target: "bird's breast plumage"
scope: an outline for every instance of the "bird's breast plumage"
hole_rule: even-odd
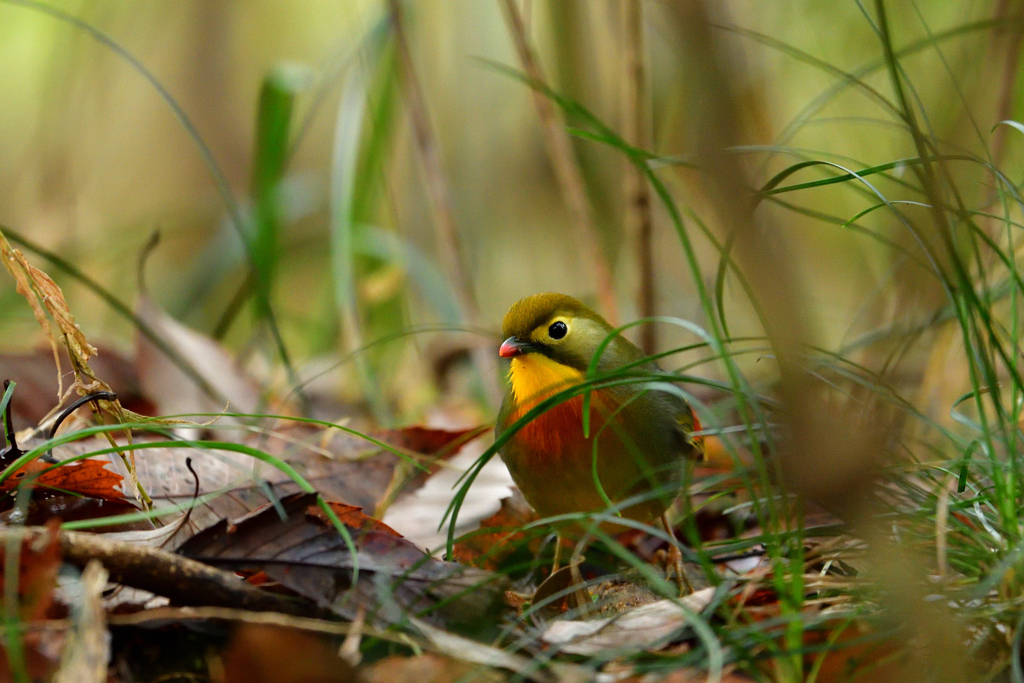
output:
[[[659,433],[658,429],[637,430],[629,427],[651,402],[648,398],[630,401],[628,397],[636,393],[599,389],[591,392],[590,433],[585,437],[583,429],[583,397],[574,396],[544,411],[520,428],[502,449],[502,456],[518,486],[528,501],[545,517],[566,512],[597,511],[607,506],[594,481],[595,468],[606,495],[615,500],[675,479],[677,475],[663,466],[681,460],[681,454],[671,435]],[[512,358],[509,389],[498,424],[499,433],[514,424],[547,398],[584,381],[584,373],[537,353]],[[664,509],[665,503],[656,501],[634,510],[629,516],[650,518]]]

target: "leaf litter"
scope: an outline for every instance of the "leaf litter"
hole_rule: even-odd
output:
[[[317,505],[315,494],[295,494],[239,520],[220,522],[187,541],[178,552],[208,564],[262,572],[286,588],[351,621],[360,609],[368,611],[371,624],[399,623],[412,614],[448,628],[478,627],[481,616],[490,615],[494,621],[503,605],[502,579],[491,573],[432,558],[385,525],[345,505],[343,522],[354,532],[358,557],[352,557],[344,539],[336,532]],[[353,565],[358,561],[359,575],[356,579]]]
[[[416,676],[423,680],[506,680],[510,675],[537,681],[625,680],[634,671],[630,656],[690,647],[695,640],[694,619],[703,619],[717,589],[707,587],[679,601],[660,599],[641,580],[585,565],[597,601],[589,618],[530,609],[550,540],[496,458],[478,479],[462,515],[461,537],[450,561],[429,554],[440,545],[437,525],[459,476],[478,456],[491,426],[376,430],[362,422],[359,429],[292,420],[284,403],[277,418],[236,416],[205,424],[147,418],[112,397],[90,402],[97,424],[133,424],[119,446],[113,429],[53,448],[56,462],[30,461],[7,474],[0,490],[6,497],[8,523],[51,526],[26,528],[16,596],[25,630],[21,660],[39,678],[98,681],[105,670],[116,680],[128,680],[146,666],[135,645],[161,652],[170,672],[201,680],[260,680],[254,676],[277,672],[270,680],[295,673],[288,665],[301,648],[313,669],[333,672],[334,680],[389,680],[388,676]],[[162,338],[158,345],[140,337],[134,361],[109,366],[135,404],[155,413],[212,414],[230,405],[240,412],[254,411],[264,390],[217,343],[177,323],[143,295],[137,312]],[[61,348],[70,357],[75,379],[52,410],[31,409],[40,425],[27,434],[31,447],[72,393],[112,392],[88,364],[96,351],[76,324],[58,286],[0,238],[0,252],[48,337],[58,362]],[[771,581],[767,566],[753,562],[747,587],[725,603],[736,613],[779,609],[777,595],[759,603],[749,588]],[[655,558],[658,540],[638,532],[619,538],[638,557]],[[80,569],[77,598],[53,589],[61,565]],[[735,525],[721,514],[699,522],[722,540]],[[596,655],[607,662],[598,671],[565,659]],[[58,521],[94,532],[55,532]],[[735,578],[748,577],[735,559],[729,559]],[[89,424],[79,417],[66,435]],[[819,588],[828,583],[809,577],[807,586]],[[209,664],[183,666],[189,657]],[[108,573],[116,589],[106,596]],[[690,680],[679,670],[669,679]]]

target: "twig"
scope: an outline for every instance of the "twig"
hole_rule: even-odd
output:
[[[636,148],[647,149],[649,142],[647,120],[643,28],[643,12],[640,0],[622,0],[622,13],[625,75],[622,95],[623,107],[623,136],[626,142]],[[635,235],[639,283],[637,295],[637,304],[640,317],[647,318],[655,315],[655,290],[653,252],[653,228],[650,191],[646,178],[635,165],[627,162],[624,179],[626,235]],[[640,348],[648,355],[656,353],[656,325],[646,324],[640,328]]]
[[[400,0],[390,0],[388,5],[398,60],[398,78],[424,169],[428,190],[434,211],[434,222],[438,244],[455,284],[459,300],[469,320],[474,322],[477,317],[477,307],[460,254],[460,240],[449,187],[442,166],[438,145],[431,126],[425,101],[415,71],[405,34],[402,9]]]
[[[542,669],[536,661],[444,631],[410,616],[410,625],[422,634],[422,639],[401,632],[380,630],[365,624],[358,628],[367,636],[423,650],[432,650],[459,660],[508,670],[521,674],[525,679],[546,683],[558,680],[585,680],[584,671],[578,665],[558,663],[551,666],[551,670]],[[161,607],[130,614],[110,615],[108,624],[118,626],[134,626],[153,622],[180,621],[205,621],[215,619],[236,621],[253,624],[272,625],[334,635],[348,635],[357,628],[355,624],[342,623],[270,612],[259,612],[217,607]]]
[[[592,211],[570,139],[559,114],[550,100],[534,87],[533,98],[541,123],[544,140],[557,179],[580,240],[586,250],[588,259],[593,264],[598,298],[603,314],[613,325],[617,325],[619,319],[611,268],[601,246],[601,239],[596,227]],[[522,67],[529,79],[538,85],[547,83],[528,39],[523,19],[515,0],[503,0],[507,22]]]
[[[360,647],[362,639],[363,629],[365,625],[366,609],[360,605],[348,633],[339,649],[339,657],[346,661],[354,667],[358,666],[361,662],[362,658]]]
[[[82,532],[60,531],[61,552],[65,562],[84,568],[92,558],[98,560],[110,574],[110,580],[166,597],[177,604],[222,606],[258,611],[270,611],[301,615],[309,613],[311,609],[302,603],[262,590],[239,579],[236,575],[169,552],[126,542],[109,540],[97,535]],[[35,539],[47,533],[44,527],[0,528],[0,545],[26,538]]]
[[[434,212],[434,223],[440,251],[454,282],[457,297],[467,321],[473,325],[479,321],[479,312],[470,282],[461,258],[459,233],[450,192],[442,166],[438,145],[431,126],[425,101],[415,71],[405,34],[401,0],[389,0],[389,10],[396,48],[398,77],[422,161]],[[501,392],[495,373],[489,371],[493,366],[493,351],[480,347],[471,354],[480,376],[482,391],[492,404],[500,401]]]
[[[332,635],[348,635],[353,629],[351,624],[275,612],[265,612],[236,609],[225,607],[159,607],[133,613],[110,615],[108,623],[115,626],[136,626],[155,622],[178,621],[206,621],[215,619],[253,624],[279,626]],[[363,624],[361,629],[364,634],[375,638],[408,645],[411,639],[408,635],[396,632],[377,629]]]

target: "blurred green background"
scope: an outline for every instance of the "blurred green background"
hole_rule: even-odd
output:
[[[40,4],[0,1],[0,223],[67,258],[131,306],[137,294],[136,262],[155,229],[163,238],[146,267],[146,281],[155,300],[182,323],[223,339],[279,390],[288,384],[260,309],[244,296],[266,285],[276,322],[300,377],[308,377],[370,341],[424,325],[474,325],[498,337],[501,315],[517,298],[540,291],[564,291],[597,306],[594,267],[576,235],[548,155],[531,90],[485,60],[520,69],[501,4],[483,0],[421,0],[401,4],[411,58],[436,140],[476,312],[465,310],[436,236],[437,216],[401,86],[386,3],[312,1],[86,0]],[[890,95],[878,40],[856,2],[734,0],[715,4],[719,34],[733,61],[746,147],[736,149],[757,185],[801,158],[827,159],[854,170],[915,155],[911,139],[892,114],[861,88],[836,89],[847,73],[875,64],[864,81]],[[938,284],[880,241],[839,225],[878,200],[836,184],[781,197],[801,212],[766,203],[764,210],[791,257],[781,266],[795,275],[817,344],[831,349],[895,321],[925,319],[941,301]],[[901,61],[936,138],[986,157],[993,148],[992,129],[1008,96],[1010,118],[1018,114],[1019,84],[1004,84],[1005,41],[989,22],[1015,3],[930,0],[890,6],[897,48],[943,37]],[[555,90],[578,101],[615,130],[623,128],[625,42],[621,0],[530,0],[518,3],[547,79]],[[369,394],[393,417],[416,418],[453,387],[437,383],[431,372],[486,337],[426,332],[383,345],[318,381],[318,389],[348,400]],[[665,2],[643,2],[646,127],[654,155],[686,159],[699,137],[690,82],[705,65],[686,61],[686,34]],[[616,289],[622,322],[638,317],[635,236],[627,230],[623,154],[578,137],[572,143]],[[658,202],[653,203],[656,313],[705,323],[677,237]],[[33,255],[64,286],[79,322],[92,341],[128,350],[133,326],[74,280]],[[0,331],[6,348],[23,348],[40,342],[31,313],[10,282],[0,289]],[[679,202],[719,234],[696,171],[671,164],[658,171]],[[282,146],[271,128],[259,130],[260,94],[269,77],[292,110]],[[740,289],[727,277],[725,301],[732,335],[760,334]],[[914,241],[889,212],[876,210],[856,224],[905,247]],[[687,223],[712,288],[719,257],[690,216]],[[120,50],[138,60],[191,122],[216,165],[216,172],[172,105]],[[992,182],[977,170],[957,168],[967,175],[959,187],[984,201]],[[1020,175],[1019,142],[1010,131],[1000,162],[1011,179]],[[250,266],[238,227],[253,244],[264,274],[246,284]],[[659,335],[660,349],[694,341],[674,327]],[[901,193],[899,166],[890,177],[876,176],[879,191]],[[236,225],[215,175],[220,174],[238,207]],[[828,169],[805,170],[789,181],[818,180]]]

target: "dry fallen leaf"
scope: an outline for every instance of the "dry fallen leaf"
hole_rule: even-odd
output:
[[[400,499],[388,508],[382,519],[408,539],[423,548],[438,549],[444,547],[448,529],[439,529],[439,525],[457,487],[460,476],[475,463],[485,447],[484,439],[477,439],[461,449],[458,455],[446,463],[447,467],[427,479],[423,486],[410,495]],[[476,529],[482,520],[496,513],[500,507],[500,501],[510,495],[514,484],[502,460],[494,456],[480,472],[469,491],[460,510],[456,535],[461,535]]]
[[[360,608],[367,610],[367,623],[392,624],[426,611],[424,618],[451,628],[479,628],[486,624],[492,624],[503,607],[503,582],[491,573],[431,558],[408,541],[394,534],[354,527],[350,532],[357,550],[359,577],[354,583],[354,559],[346,541],[334,527],[307,512],[316,501],[315,494],[297,494],[239,520],[221,522],[193,537],[178,552],[211,565],[250,571],[261,570],[283,586],[348,619],[353,619]]]
[[[172,359],[148,337],[140,333],[136,336],[135,353],[135,364],[141,386],[144,392],[156,405],[160,415],[182,415],[223,412],[252,413],[258,408],[260,388],[257,383],[238,368],[232,356],[216,341],[185,326],[160,309],[147,294],[140,294],[136,308],[137,316],[156,334],[177,358]]]
[[[401,538],[400,534],[390,527],[382,522],[369,516],[362,512],[363,508],[359,506],[355,506],[337,502],[328,502],[327,504],[343,524],[353,529],[365,531],[373,531],[392,535]],[[325,523],[331,523],[325,514],[319,507],[312,505],[307,509],[306,514]]]
[[[35,621],[45,617],[53,604],[54,590],[58,573],[61,563],[61,556],[58,533],[59,523],[53,519],[47,526],[48,535],[38,539],[34,542],[24,541],[18,551],[19,572],[16,578],[20,619],[26,621]],[[3,560],[8,549],[0,543],[0,595],[4,594],[7,577],[3,575]]]
[[[510,554],[516,551],[523,542],[527,542],[528,549],[534,554],[538,552],[544,537],[550,532],[545,529],[540,529],[528,539],[522,527],[538,519],[538,515],[529,505],[518,489],[514,489],[512,495],[501,500],[498,512],[480,522],[480,529],[454,545],[454,559],[460,562],[492,570],[496,570]]]
[[[125,500],[124,495],[119,489],[123,481],[123,476],[106,468],[111,462],[94,459],[86,459],[76,462],[55,466],[39,461],[31,461],[0,484],[0,491],[11,491],[18,487],[26,478],[31,479],[31,486],[35,488],[47,489],[100,499],[119,502]]]
[[[543,642],[555,646],[562,652],[583,655],[595,655],[610,652],[646,651],[667,645],[671,637],[678,636],[689,623],[689,618],[686,613],[674,600],[662,600],[629,610],[616,617],[584,621],[576,620],[565,620],[552,622],[542,636]],[[715,588],[705,588],[678,600],[693,613],[699,613],[711,602]]]
[[[225,683],[357,683],[359,679],[353,669],[337,655],[337,651],[326,638],[296,629],[265,625],[243,624],[237,628],[223,657],[224,674],[223,679]]]
[[[444,464],[459,454],[463,446],[492,430],[492,426],[480,426],[469,429],[452,430],[431,428],[420,426],[412,426],[403,428],[376,432],[372,435],[382,441],[412,454],[417,464],[407,461],[400,461],[395,468],[390,483],[378,502],[374,512],[375,516],[382,517],[393,502],[402,495],[408,495],[416,491],[432,476],[441,470]],[[427,457],[416,457],[417,454]]]
[[[55,590],[61,562],[61,556],[58,533],[59,524],[55,520],[47,525],[48,533],[10,545],[0,542],[0,595],[4,595],[8,578],[3,574],[7,550],[18,551],[18,570],[16,578],[17,613],[13,616],[24,623],[38,622],[43,619],[64,616],[63,608],[55,599]],[[56,668],[65,637],[61,630],[31,629],[22,634],[23,656],[31,680],[48,680]],[[12,680],[2,676],[11,670],[6,647],[0,647],[0,680]]]

